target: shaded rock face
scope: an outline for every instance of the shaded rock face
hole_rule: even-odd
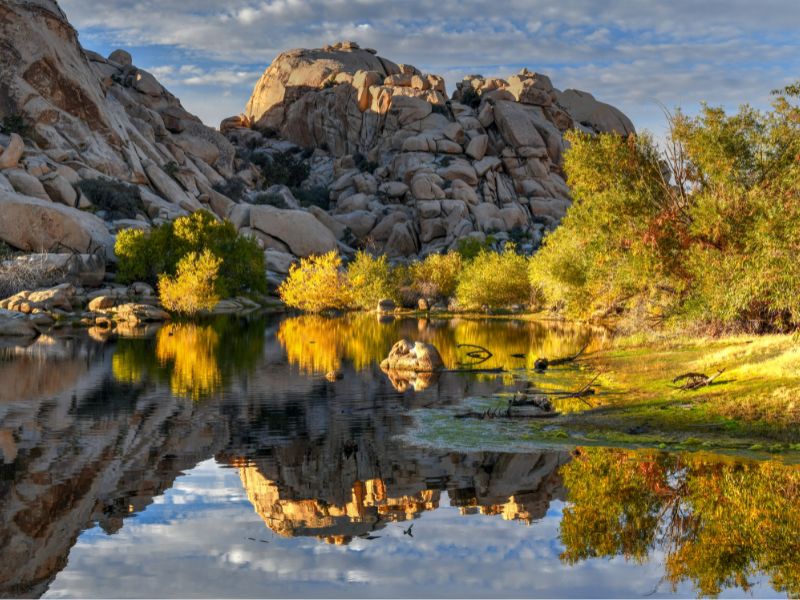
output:
[[[22,136],[0,134],[0,188],[49,203],[59,203],[71,211],[47,210],[35,203],[23,208],[25,226],[31,230],[26,235],[8,223],[3,223],[0,240],[22,250],[55,250],[51,233],[63,228],[76,229],[69,223],[82,222],[85,234],[71,235],[59,245],[72,251],[87,252],[87,233],[96,246],[103,246],[109,259],[113,256],[112,223],[99,219],[87,230],[90,215],[76,216],[77,208],[91,208],[90,200],[76,189],[82,179],[105,178],[140,186],[147,211],[139,216],[144,223],[168,219],[203,207],[209,198],[200,192],[233,173],[234,149],[224,136],[205,126],[147,72],[135,67],[128,52],[116,51],[107,59],[81,48],[76,32],[54,0],[7,0],[0,5],[0,119],[22,123]],[[15,199],[15,207],[27,200]]]

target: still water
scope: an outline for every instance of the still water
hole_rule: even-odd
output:
[[[746,462],[705,454],[674,454],[645,450],[531,446],[521,452],[502,452],[490,443],[455,449],[415,438],[421,413],[459,406],[467,398],[507,391],[516,385],[507,375],[454,373],[411,380],[384,374],[377,365],[395,340],[405,337],[435,343],[449,368],[466,361],[458,344],[479,344],[496,352],[482,367],[528,368],[537,356],[565,356],[588,343],[601,344],[600,333],[568,326],[508,321],[378,321],[372,315],[334,319],[310,317],[218,321],[206,324],[175,324],[111,339],[98,332],[43,336],[29,344],[0,344],[0,596],[51,597],[376,597],[777,596],[800,596],[800,469],[774,462]],[[338,368],[345,377],[332,383],[324,375]]]

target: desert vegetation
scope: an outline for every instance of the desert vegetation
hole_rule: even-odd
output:
[[[158,286],[162,302],[167,309],[186,314],[194,314],[204,308],[211,308],[219,298],[252,292],[262,293],[266,291],[265,265],[263,253],[254,240],[238,234],[230,222],[218,220],[206,211],[199,211],[158,226],[147,232],[137,229],[125,229],[118,234],[115,249],[118,259],[117,279],[124,283],[142,281]]]

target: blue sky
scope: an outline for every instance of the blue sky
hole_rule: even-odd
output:
[[[445,76],[449,92],[466,73],[506,76],[524,66],[549,75],[556,87],[584,89],[624,110],[639,129],[663,130],[662,105],[671,109],[680,106],[692,113],[702,100],[732,108],[744,102],[766,108],[770,90],[800,78],[800,6],[796,0],[678,0],[659,2],[640,0],[542,2],[538,0],[494,0],[490,2],[459,0],[106,0],[61,0],[60,4],[76,28],[85,47],[106,54],[119,46],[132,52],[135,65],[150,70],[193,112],[215,127],[222,118],[241,112],[258,77],[278,53],[289,48],[316,47],[346,39],[377,49],[382,56]]]

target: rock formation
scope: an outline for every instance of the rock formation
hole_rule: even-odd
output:
[[[618,110],[583,91],[554,89],[548,77],[525,69],[507,79],[470,76],[459,82],[451,99],[447,99],[442,78],[422,73],[413,66],[395,64],[349,41],[319,49],[289,51],[278,56],[258,82],[243,115],[223,121],[222,129],[243,155],[267,163],[278,154],[305,149],[310,175],[302,187],[321,186],[330,192],[330,215],[315,213],[338,239],[354,246],[367,246],[395,257],[424,255],[454,247],[460,238],[507,240],[512,237],[531,251],[537,247],[545,230],[557,226],[571,202],[563,171],[564,133],[573,127],[589,132],[634,133],[633,124]]]
[[[386,59],[349,41],[313,50],[292,50],[279,55],[257,83],[243,115],[223,120],[219,131],[205,126],[148,72],[135,66],[131,54],[119,49],[104,57],[82,48],[78,36],[55,0],[7,0],[0,5],[0,202],[0,241],[21,252],[56,252],[103,256],[113,263],[114,233],[125,227],[144,228],[202,208],[232,221],[241,233],[254,237],[266,252],[270,283],[280,283],[295,257],[337,249],[347,255],[362,247],[404,259],[447,250],[466,237],[498,244],[513,238],[525,252],[535,251],[545,231],[556,226],[571,202],[562,169],[563,133],[571,128],[629,134],[634,128],[624,114],[581,91],[555,89],[546,76],[525,70],[506,79],[471,76],[460,82],[449,100],[443,78]],[[128,216],[97,203],[84,182],[98,179],[131,186]]]
[[[78,252],[101,251],[112,258],[114,224],[77,209],[92,206],[76,187],[81,180],[99,178],[116,180],[140,187],[145,211],[136,217],[142,227],[207,205],[212,185],[231,175],[234,151],[228,140],[189,113],[151,74],[134,66],[130,54],[119,49],[106,58],[82,48],[76,33],[54,0],[10,0],[0,5],[0,93],[0,115],[2,122],[0,170],[0,240],[22,250],[33,251],[65,249]]]

